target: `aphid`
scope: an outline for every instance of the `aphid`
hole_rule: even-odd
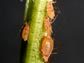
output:
[[[51,23],[49,20],[49,17],[46,16],[44,19],[44,25],[45,33],[47,33],[47,35],[51,36],[52,32],[52,28]]]
[[[52,53],[53,47],[53,41],[51,37],[43,37],[42,43],[42,47],[41,50],[43,58],[45,62],[48,62],[48,59],[51,53]]]
[[[21,36],[24,41],[27,41],[29,31],[29,27],[28,23],[25,23],[22,29],[22,31]]]
[[[54,19],[55,15],[55,13],[53,5],[53,1],[52,0],[48,0],[47,5],[47,14],[49,18]]]

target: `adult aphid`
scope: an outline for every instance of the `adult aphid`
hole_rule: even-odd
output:
[[[29,29],[29,24],[27,23],[26,22],[22,28],[21,34],[21,38],[25,41],[27,41],[28,37]]]
[[[53,49],[53,43],[54,45],[53,40],[51,37],[43,37],[42,43],[41,50],[42,53],[41,53],[44,60],[44,62],[48,62],[48,59],[50,55],[51,54]]]

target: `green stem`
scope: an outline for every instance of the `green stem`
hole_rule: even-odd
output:
[[[27,16],[29,4],[29,0],[26,0],[25,8],[24,13],[24,22],[27,21]]]
[[[28,8],[27,18],[29,22],[29,26],[30,26],[28,38],[27,43],[28,41],[27,46],[27,47],[25,55],[24,63],[44,63],[44,62],[40,53],[42,53],[40,51],[41,45],[40,47],[41,44],[42,34],[43,22],[45,14],[47,0],[30,0],[31,2],[29,4],[29,8],[28,6],[29,10]],[[30,4],[31,3],[33,4]]]

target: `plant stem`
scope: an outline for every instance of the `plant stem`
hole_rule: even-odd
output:
[[[27,16],[26,17],[28,22],[29,20],[29,26],[30,30],[29,28],[29,33],[27,43],[25,56],[23,62],[24,63],[44,63],[44,62],[42,58],[40,50],[41,46],[39,45],[41,45],[42,33],[43,23],[45,14],[46,10],[45,12],[46,8],[47,0],[28,0],[29,4],[27,5],[29,5],[27,9],[25,11],[25,16],[27,12]],[[25,22],[25,19],[24,20]]]
[[[24,22],[28,20],[26,20],[27,18],[27,16],[29,4],[29,0],[26,0],[25,6],[24,15]]]

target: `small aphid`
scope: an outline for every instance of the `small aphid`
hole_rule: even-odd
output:
[[[47,32],[47,33],[50,37],[52,33],[52,29],[51,22],[49,21],[49,17],[45,17],[44,20],[44,26],[45,32],[43,33]]]
[[[53,47],[53,39],[50,37],[43,37],[42,44],[41,48],[42,46],[41,50],[43,58],[45,62],[48,62],[48,59],[51,53],[52,53]]]
[[[28,23],[25,23],[22,30],[21,36],[24,41],[27,41],[28,37],[29,30],[29,26]]]
[[[47,7],[47,15],[50,17],[48,18],[54,19],[55,15],[55,13],[53,5],[53,1],[51,0],[49,2],[48,0]]]

